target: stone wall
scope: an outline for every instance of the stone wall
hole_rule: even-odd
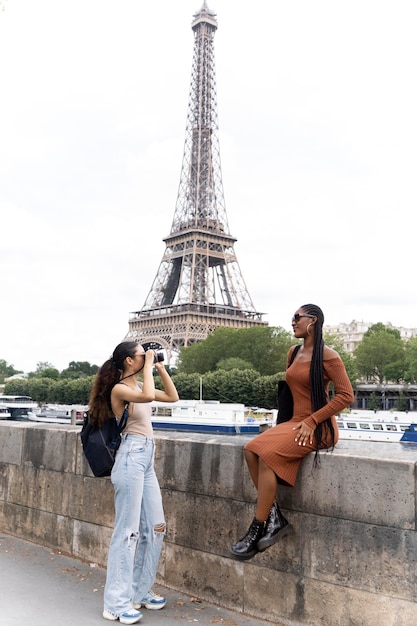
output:
[[[281,488],[279,504],[297,532],[245,563],[231,559],[228,551],[231,544],[244,534],[254,514],[255,493],[243,463],[242,446],[247,437],[170,433],[156,433],[158,442],[156,465],[162,489],[168,527],[159,572],[159,581],[167,586],[244,613],[289,626],[415,626],[417,620],[416,445],[351,442],[341,442],[333,453],[322,453],[319,469],[313,469],[312,458],[305,459],[295,489]],[[0,423],[0,527],[2,531],[61,551],[105,566],[113,519],[113,493],[110,480],[93,478],[82,454],[78,433],[79,427],[4,421]]]

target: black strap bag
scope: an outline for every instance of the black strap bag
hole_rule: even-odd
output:
[[[292,418],[293,414],[293,399],[291,391],[289,386],[285,380],[279,380],[278,383],[278,412],[277,417],[276,424],[279,424],[288,421]],[[298,351],[301,346],[297,345],[294,349],[291,355],[290,361],[288,367],[292,364]]]
[[[106,420],[103,426],[99,427],[89,420],[88,413],[84,417],[84,421],[80,435],[84,454],[95,477],[101,477],[110,476],[115,460],[116,453],[121,443],[121,434],[127,424],[129,403],[126,403],[123,415],[119,421],[114,417]]]

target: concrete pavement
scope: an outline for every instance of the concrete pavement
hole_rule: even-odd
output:
[[[104,626],[112,623],[102,618],[102,600],[105,577],[105,569],[61,554],[48,548],[0,533],[0,626],[73,626],[77,624],[84,626]],[[201,626],[217,625],[221,624],[229,626],[272,626],[272,623],[233,612],[159,585],[155,585],[154,591],[166,597],[168,601],[164,609],[157,611],[142,609],[143,617],[139,624],[145,626],[159,625],[167,626],[174,624],[178,626],[192,623]]]

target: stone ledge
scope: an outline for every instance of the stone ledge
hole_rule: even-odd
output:
[[[294,527],[295,533],[248,562],[239,562],[230,558],[229,547],[246,529],[253,516],[256,494],[245,467],[241,448],[250,437],[157,432],[156,467],[161,486],[168,525],[159,571],[159,581],[166,585],[248,614],[293,626],[317,624],[323,626],[377,624],[381,626],[415,626],[417,586],[416,480],[417,445],[341,442],[332,453],[323,453],[319,469],[313,471],[313,456],[307,458],[302,465],[296,487],[280,489],[279,497],[281,506]],[[113,521],[113,491],[110,479],[94,479],[82,454],[79,436],[80,427],[2,422],[0,426],[0,526],[8,533],[105,566]]]

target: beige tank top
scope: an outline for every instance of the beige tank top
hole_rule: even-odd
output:
[[[150,402],[142,403],[137,403],[130,402],[129,407],[129,415],[127,425],[122,434],[129,434],[150,437],[154,436],[151,417],[152,415],[152,408]],[[141,383],[138,383],[139,388],[142,389]]]

